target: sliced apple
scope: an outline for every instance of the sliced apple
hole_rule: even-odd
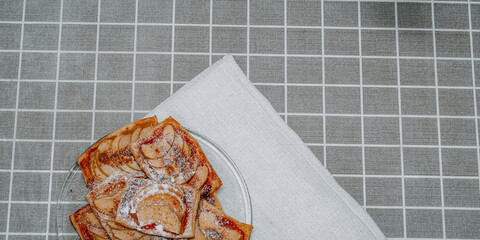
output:
[[[99,239],[106,239],[107,235],[107,234],[103,228],[100,228],[91,226],[91,227],[88,228],[90,232],[94,235]]]
[[[109,157],[105,155],[104,156],[100,156],[95,159],[97,160],[96,163],[98,168],[104,175],[108,176],[112,175],[116,170],[117,172],[117,168],[109,164],[103,163],[102,162],[99,158],[104,157]],[[101,153],[104,154],[106,153]]]
[[[118,149],[119,147],[120,151],[125,151],[123,150],[127,149],[131,142],[131,135],[129,134],[128,134],[121,136],[121,139],[119,140]]]
[[[148,197],[143,200],[137,205],[137,209],[143,208],[144,207],[148,205],[154,204],[163,205],[167,206],[174,211],[176,216],[180,219],[182,219],[184,215],[184,204],[182,204],[178,198],[170,194],[156,194]]]
[[[162,139],[161,140],[157,139],[150,144],[145,144],[141,145],[141,149],[143,154],[146,158],[150,158],[150,159],[162,157],[172,148],[172,145],[167,142],[166,140]]]
[[[156,158],[154,159],[148,159],[147,161],[152,167],[156,168],[160,168],[165,166],[165,163],[163,158]]]
[[[117,156],[115,160],[116,160],[116,166],[122,170],[123,171],[129,173],[134,173],[138,171],[131,168],[125,163],[123,157],[125,156]]]
[[[213,239],[217,240],[218,238],[218,240],[225,239],[222,235],[214,230],[210,229],[208,229],[204,231],[204,233],[208,240],[213,240]]]
[[[90,166],[92,174],[96,177],[94,178],[101,180],[99,181],[103,181],[109,177],[103,173],[100,169],[98,165],[97,166],[96,152],[90,155]]]
[[[107,224],[110,228],[120,230],[122,230],[126,228],[121,225],[113,221],[108,221]]]
[[[150,204],[145,206],[137,211],[137,215],[139,222],[143,225],[148,225],[152,223],[155,223],[163,226],[165,230],[179,234],[181,230],[181,222],[178,218],[173,210],[166,206],[154,204]]]
[[[211,212],[207,211],[202,211],[198,217],[198,225],[202,230],[204,233],[206,229],[211,229],[212,227],[216,225],[216,223],[217,219],[215,214]]]
[[[110,148],[112,140],[108,139],[106,139],[102,141],[101,142],[98,146],[97,151],[102,152],[107,152]]]
[[[172,144],[175,149],[177,149],[178,152],[181,152],[183,148],[183,145],[185,141],[183,140],[181,135],[177,134],[174,139],[173,144]]]
[[[173,127],[174,126],[168,125],[164,127],[162,134],[162,140],[163,140],[169,143],[170,145],[174,143],[173,142],[175,137],[175,131]]]
[[[126,162],[127,166],[135,170],[136,171],[142,171],[142,170],[138,164],[134,159],[132,155],[131,157],[129,154],[128,158],[132,159],[131,160]],[[126,157],[128,156],[123,156]]]
[[[146,136],[152,129],[152,127],[148,127],[141,129],[139,136],[139,138],[142,138]]]
[[[198,189],[204,184],[207,179],[209,171],[207,167],[206,166],[202,166],[198,168],[197,169],[194,176],[193,175],[192,184],[193,182],[192,186],[193,188]]]
[[[101,228],[102,227],[101,224],[96,217],[93,212],[87,212],[83,214],[83,217],[88,224],[92,226]]]
[[[193,239],[196,240],[208,240],[205,237],[204,233],[202,231],[198,225],[198,221],[196,224],[195,230],[195,234]]]
[[[105,214],[110,215],[114,214],[117,209],[118,205],[117,201],[116,201],[115,197],[109,196],[110,197],[106,197],[95,199],[94,198],[93,203],[96,209],[101,212]]]
[[[136,141],[137,141],[138,137],[139,138],[141,130],[143,129],[139,128],[136,128],[134,132],[131,135],[131,141],[132,143]]]
[[[115,138],[112,142],[111,140],[111,151],[114,153],[118,153],[120,151],[119,148],[119,142],[122,136],[120,135],[116,137]]]
[[[183,153],[188,160],[192,155],[191,150],[191,148],[187,141],[184,141],[183,146],[182,144],[182,149]]]
[[[242,233],[232,229],[226,227],[220,226],[217,222],[222,220],[217,216],[213,213],[208,211],[204,211],[199,215],[198,222],[200,227],[205,235],[206,239],[221,239],[242,240]]]
[[[112,233],[115,238],[122,240],[130,240],[135,239],[135,230],[122,230],[112,229]]]

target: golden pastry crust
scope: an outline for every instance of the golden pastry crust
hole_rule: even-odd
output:
[[[197,221],[198,235],[195,236],[195,239],[218,240],[248,240],[250,236],[253,226],[240,222],[228,216],[221,210],[215,207],[209,203],[205,200],[202,200],[197,215]]]
[[[151,236],[133,229],[130,229],[116,222],[115,220],[117,213],[118,206],[128,184],[133,179],[124,174],[113,175],[100,184],[94,189],[88,193],[86,197],[92,208],[92,211],[95,215],[103,227],[110,238],[114,240],[166,240],[168,239],[157,236]]]
[[[147,179],[131,179],[120,202],[115,221],[125,226],[148,234],[172,238],[190,238],[194,236],[195,224],[195,218],[200,198],[199,192],[190,186],[169,184]]]
[[[81,168],[88,189],[91,190],[97,185],[116,172],[124,172],[136,177],[145,177],[144,173],[135,160],[130,152],[129,147],[130,143],[135,141],[140,137],[144,135],[151,130],[158,122],[155,116],[136,121],[126,125],[102,138],[94,144],[77,159],[77,162]]]
[[[222,206],[218,197],[216,193],[217,192],[215,192],[206,196],[201,200],[204,201],[205,201],[212,205],[216,208],[222,210]]]
[[[78,210],[76,212],[69,216],[70,221],[73,226],[76,230],[82,240],[93,240],[110,239],[107,234],[107,233],[103,228],[101,224],[94,214],[92,210],[90,205],[86,205]]]
[[[169,117],[162,122],[156,125],[152,131],[146,135],[130,145],[130,150],[138,164],[144,171],[148,177],[155,180],[166,181],[178,184],[190,185],[194,188],[199,190],[202,196],[212,193],[222,185],[222,182],[212,167],[196,140],[173,118]]]

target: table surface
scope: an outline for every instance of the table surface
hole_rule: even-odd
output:
[[[128,0],[1,0],[0,6],[0,187],[0,239],[54,239],[53,212],[57,194],[68,170],[86,147],[107,133],[133,120],[139,119],[204,69],[230,52],[248,76],[290,126],[295,130],[346,190],[363,206],[389,238],[447,238],[480,239],[479,138],[478,101],[480,78],[480,1],[419,1],[397,2],[320,1]]]

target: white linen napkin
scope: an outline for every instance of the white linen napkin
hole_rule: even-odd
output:
[[[363,208],[347,193],[339,186],[332,176],[293,130],[289,128],[267,100],[250,82],[231,56],[227,56],[201,73],[177,92],[154,109],[148,116],[156,115],[160,121],[171,115],[183,125],[209,138],[227,152],[238,167],[245,180],[251,197],[253,223],[254,229],[250,239],[385,239],[383,234]]]

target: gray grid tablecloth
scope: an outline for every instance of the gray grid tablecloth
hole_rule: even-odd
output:
[[[342,186],[363,206],[389,238],[457,238],[480,239],[480,218],[478,104],[480,73],[480,1],[410,1],[406,2],[300,1],[96,0],[0,0],[0,202],[0,239],[54,239],[53,211],[57,193],[67,172],[83,149],[105,134],[135,119],[139,119],[201,71],[227,53],[231,53],[256,87],[267,97],[281,116],[302,138]]]

